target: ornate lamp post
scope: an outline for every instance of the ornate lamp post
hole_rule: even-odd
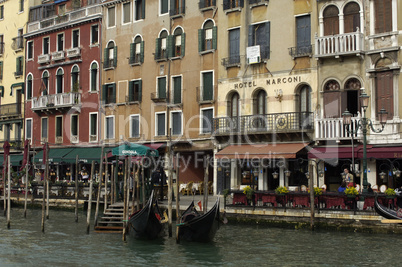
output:
[[[352,130],[347,129],[348,133],[356,134],[359,129],[362,129],[363,139],[363,193],[366,193],[368,184],[367,177],[367,133],[370,129],[375,133],[381,133],[385,126],[387,118],[388,113],[383,108],[378,112],[379,120],[381,125],[381,129],[374,129],[373,123],[370,119],[366,118],[366,110],[368,106],[369,102],[369,96],[363,92],[360,97],[361,105],[363,109],[363,115],[361,119],[357,123],[356,129]],[[348,129],[351,122],[352,114],[346,109],[344,113],[342,114],[344,123]]]

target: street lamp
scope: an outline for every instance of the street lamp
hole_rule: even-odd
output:
[[[388,113],[382,108],[378,113],[379,120],[381,125],[381,129],[374,129],[373,123],[370,119],[366,118],[366,110],[368,106],[369,102],[369,96],[364,92],[360,95],[361,106],[363,109],[363,115],[361,119],[357,123],[356,129],[348,130],[349,126],[351,123],[352,114],[346,109],[344,113],[342,113],[344,123],[347,127],[347,132],[354,135],[360,129],[362,130],[363,138],[363,193],[367,192],[368,185],[367,176],[367,133],[369,129],[375,133],[381,133],[384,129],[386,122]]]

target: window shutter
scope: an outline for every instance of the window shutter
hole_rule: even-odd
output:
[[[113,83],[112,86],[112,90],[111,103],[116,103],[116,83]]]
[[[144,61],[144,41],[141,41],[140,46],[140,62],[143,63]]]
[[[130,63],[135,57],[135,43],[130,43]]]
[[[129,95],[129,99],[130,103],[132,101],[134,101],[134,91],[133,93],[134,89],[134,81],[130,81],[129,84],[129,92],[128,97]]]
[[[212,43],[213,49],[215,49],[216,51],[217,47],[217,35],[218,37],[217,32],[217,26],[215,26],[211,29],[213,30],[212,35],[213,33],[213,41],[212,39],[213,45]]]
[[[199,3],[199,9],[201,9],[205,7],[205,0],[200,0]]]
[[[175,13],[171,13],[174,12],[176,5],[176,1],[172,1],[172,0],[170,2],[170,14],[174,14]]]
[[[174,55],[174,37],[173,35],[169,35],[167,38],[167,53],[168,57],[173,57]]]
[[[142,0],[142,12],[141,16],[143,16],[140,18],[145,19],[145,4],[146,0]]]
[[[103,58],[104,68],[110,67],[108,66],[109,56],[109,50],[108,48],[104,48],[104,60]]]
[[[107,85],[102,85],[102,101],[105,102],[106,105],[107,91],[107,87],[108,89]]]
[[[248,35],[248,47],[253,46],[254,44],[254,25],[249,25],[248,30],[249,30]]]
[[[181,36],[181,57],[184,57],[185,55],[185,33],[182,33]]]
[[[138,101],[141,102],[142,102],[142,80],[138,80],[137,83],[138,81]]]
[[[223,0],[223,10],[225,10],[230,8],[229,1],[230,0]]]
[[[199,29],[198,32],[198,51],[200,52],[204,51],[204,31],[203,29]]]
[[[244,0],[240,0],[239,5],[240,7],[244,7]]]
[[[378,118],[378,113],[383,107],[388,113],[387,119],[392,119],[393,117],[393,113],[394,109],[393,104],[393,72],[391,71],[385,71],[387,72],[382,72],[377,74],[376,79],[376,93],[377,97],[376,102],[376,115]]]
[[[155,60],[160,59],[161,47],[161,38],[156,38],[155,45]]]
[[[166,78],[159,78],[158,81],[158,95],[159,99],[165,99],[166,97]]]
[[[266,22],[265,26],[266,34],[267,41],[266,54],[266,59],[269,59],[270,57],[270,22]]]
[[[117,46],[115,46],[114,49],[113,54],[114,52],[113,65],[115,68],[117,65]]]
[[[203,96],[202,100],[206,101],[208,100],[212,100],[213,92],[213,83],[212,76],[213,78],[212,72],[208,72],[203,74]]]
[[[20,59],[22,58],[18,57],[16,59],[16,73],[18,74],[20,72],[21,66],[21,60]]]
[[[340,92],[338,91],[332,92],[334,91],[324,92],[324,114],[325,118],[339,118],[340,116],[340,111],[339,113],[340,107]]]

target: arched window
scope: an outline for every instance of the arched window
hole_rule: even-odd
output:
[[[90,85],[90,91],[97,91],[98,89],[98,64],[95,62],[94,61],[91,65],[90,74],[90,80],[91,78]]]
[[[116,47],[113,41],[110,41],[107,46],[104,50],[104,61],[103,63],[104,69],[109,68],[116,67],[117,65],[117,45]]]
[[[32,74],[29,74],[27,78],[26,89],[26,96],[27,100],[31,99],[32,97],[33,82],[33,78]]]
[[[326,7],[323,13],[324,20],[324,36],[335,35],[339,34],[339,11],[337,7],[333,5],[329,5],[331,6]]]
[[[350,78],[345,84],[345,93],[346,99],[342,98],[342,101],[346,101],[346,107],[350,113],[351,113],[356,116],[358,111],[360,110],[360,102],[359,100],[361,85],[360,81],[356,78]]]
[[[209,50],[216,49],[216,41],[217,29],[214,25],[213,20],[209,20],[204,23],[204,24],[203,28],[199,30],[199,52]]]
[[[347,33],[356,32],[359,27],[360,30],[360,8],[358,4],[354,2],[350,2],[345,6],[344,11],[344,32]]]
[[[136,38],[135,36],[134,42],[132,45],[131,49],[130,64],[143,63],[144,59],[144,43],[142,40],[141,36],[137,36]]]
[[[71,74],[71,88],[72,92],[78,92],[79,88],[79,70],[78,66],[74,66],[72,69]]]
[[[49,82],[49,75],[48,71],[44,71],[42,75],[41,93],[41,95],[46,95],[48,94]]]
[[[165,59],[168,57],[167,46],[167,42],[168,32],[165,30],[163,30],[160,34],[156,41],[156,49],[155,58],[156,60]]]
[[[179,57],[183,57],[184,55],[185,37],[185,32],[184,34],[182,28],[179,27],[175,29],[174,34],[174,55],[172,56]]]
[[[233,118],[239,116],[239,94],[237,93],[233,93],[230,99],[229,106],[229,116]]]
[[[341,101],[340,103],[341,97],[340,86],[338,82],[335,80],[330,80],[325,84],[324,89],[324,114],[326,118],[338,118],[340,117],[342,112],[341,109]]]
[[[64,78],[63,80],[64,75],[63,68],[62,70],[61,68],[57,70],[56,77],[56,94],[64,93],[63,92],[63,82]]]
[[[267,110],[266,109],[266,96],[267,96],[265,91],[264,90],[260,90],[257,94],[255,99],[254,108],[254,114],[258,115],[262,115],[266,114]]]

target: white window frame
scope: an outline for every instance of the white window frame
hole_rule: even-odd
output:
[[[47,131],[47,135],[46,140],[50,139],[49,138],[49,118],[47,117],[41,117],[41,140],[46,137],[43,137],[43,120],[46,119],[47,121],[47,128],[46,126]]]
[[[183,134],[183,111],[181,110],[173,110],[175,111],[170,111],[170,123],[171,135],[174,136],[182,136]],[[180,134],[176,135],[178,134],[173,134],[173,113],[180,113],[181,115],[181,125]]]
[[[203,88],[204,86],[204,82],[203,75],[204,73],[208,73],[212,72],[212,98],[211,102],[214,98],[214,91],[215,85],[214,83],[215,79],[215,75],[214,70],[203,70],[205,71],[200,71],[200,87]],[[204,100],[202,93],[202,90],[200,90],[200,96],[199,94],[200,99]]]
[[[34,80],[34,77],[32,73],[31,72],[26,75],[25,86],[25,98],[27,101],[31,101],[33,97]],[[31,94],[31,99],[26,98],[28,97],[28,77],[31,76],[32,76],[32,81],[31,79],[32,83]]]
[[[181,95],[180,103],[178,104],[182,104],[183,102],[183,74],[179,74],[181,75],[173,75],[172,74],[170,83],[171,85],[171,100],[170,98],[171,103],[173,103],[174,97],[174,78],[181,77],[181,86],[180,91],[181,89],[181,93],[180,97]]]
[[[199,134],[212,134],[213,130],[213,120],[211,123],[211,132],[209,133],[204,133],[203,130],[203,111],[206,110],[211,110],[212,108],[212,119],[214,119],[214,107],[212,106],[210,107],[200,108],[200,112],[199,129]]]
[[[98,136],[99,122],[98,118],[99,118],[98,112],[90,112],[89,115],[89,134],[88,132],[89,136],[88,135],[89,139],[89,142],[96,142],[98,141]],[[91,115],[94,115],[92,114],[96,114],[96,140],[93,140],[91,141],[91,125],[92,127],[91,120]]]
[[[115,116],[113,115],[108,115],[110,116],[105,116],[105,122],[104,135],[106,140],[111,140],[115,139]],[[113,120],[113,126],[112,133],[113,131],[113,136],[109,138],[107,136],[107,120],[110,118],[114,119]]]
[[[89,72],[89,88],[88,92],[91,93],[98,93],[99,91],[99,71],[100,73],[99,67],[99,63],[95,60],[90,63]],[[96,85],[96,89],[95,91],[91,90],[92,82],[92,71],[91,67],[94,62],[97,66],[97,70]]]
[[[92,24],[90,28],[90,41],[89,39],[90,46],[95,46],[99,45],[99,24]],[[98,31],[98,39],[97,37],[98,42],[94,43],[92,43],[93,37],[93,27],[95,27],[96,25],[98,29],[97,33]]]
[[[167,97],[167,75],[163,75],[161,76],[157,76],[156,79],[156,91],[158,98],[160,97],[159,94],[159,79],[161,78],[165,78],[165,85],[166,83],[165,90],[165,94]]]
[[[132,21],[132,9],[131,2],[124,2],[123,4],[122,2],[121,9],[121,24],[123,25],[127,25],[131,23]],[[130,5],[129,10],[129,20],[128,22],[124,22],[125,13],[124,12],[124,6],[125,4],[129,4]]]
[[[155,136],[158,137],[162,136],[166,136],[167,126],[167,120],[166,113],[165,111],[163,112],[155,112]],[[165,114],[165,128],[164,135],[158,135],[158,115],[160,114]]]
[[[167,6],[168,4],[167,12],[165,13],[161,13],[162,9],[162,1],[164,0],[159,0],[159,11],[158,9],[159,13],[158,11],[159,16],[167,15],[169,14],[170,4],[170,0],[166,0],[168,1]]]
[[[51,52],[50,49],[51,51],[50,47],[51,43],[50,36],[44,36],[42,39],[42,55],[50,55]],[[48,38],[49,42],[48,43],[48,54],[44,54],[44,39],[47,38]]]
[[[134,22],[136,22],[144,20],[143,18],[136,20],[137,6],[136,4],[133,4],[132,11],[133,9],[132,20]],[[142,4],[145,5],[145,0],[142,0]],[[144,14],[143,14],[144,16],[146,15]]]
[[[65,36],[64,32],[62,33],[57,34],[56,45],[56,51],[64,51],[65,49]],[[59,44],[58,40],[59,36],[62,36],[63,40],[63,46],[61,50],[60,50],[58,46],[59,46]]]
[[[71,114],[70,119],[70,138],[71,143],[78,143],[79,141],[79,115],[77,114]],[[77,118],[77,140],[73,141],[72,139],[71,141],[71,137],[74,136],[72,132],[72,127],[73,129],[72,125],[73,119],[72,119],[75,115]]]
[[[32,142],[33,136],[33,118],[29,118],[25,119],[25,137],[31,141],[29,142]],[[27,121],[30,121],[31,122],[31,126],[29,129],[27,126]],[[27,138],[28,134],[27,135],[28,131],[29,130],[31,134],[31,137],[29,138]]]
[[[129,128],[130,126],[129,130],[129,134],[130,138],[139,138],[141,135],[141,118],[140,114],[132,114],[130,115]],[[135,118],[133,117],[138,117],[139,127],[138,132],[138,136],[134,136],[132,132],[132,118]]]
[[[34,43],[32,39],[31,41],[27,41],[26,53],[26,57],[27,61],[33,61],[34,59]],[[29,44],[32,43],[32,57],[30,58],[28,57],[29,53],[28,54],[29,50]]]
[[[116,27],[116,6],[110,6],[112,7],[108,7],[107,10],[107,25],[106,25],[108,29]],[[110,26],[109,25],[109,9],[111,9],[114,8],[114,25]]]
[[[78,64],[74,64],[71,68],[70,73],[70,91],[73,92],[73,86],[74,88],[73,79],[73,75],[72,75],[74,67],[77,66],[78,70],[78,76],[77,80],[79,87],[80,85],[81,71],[79,66]],[[78,91],[80,90],[78,87]]]
[[[58,90],[57,85],[57,72],[61,69],[63,73],[62,82],[62,86],[61,90],[62,88],[61,92],[63,93],[65,92],[64,88],[65,90],[64,82],[65,84],[64,73],[65,75],[64,70],[62,67],[60,67],[56,69],[55,82],[55,94],[57,94],[57,88]],[[49,95],[49,92],[48,93]]]
[[[81,36],[80,32],[80,28],[76,29],[73,29],[71,32],[71,48],[73,48],[74,37],[73,37],[74,35],[72,34],[76,31],[78,31],[78,46],[76,47],[80,47],[81,44],[80,43]]]
[[[64,122],[63,117],[62,115],[59,116],[55,116],[55,126],[54,124],[55,130],[55,138],[57,138],[57,125],[56,121],[57,123],[57,118],[59,117],[63,118],[60,120],[62,120],[61,127],[62,127],[61,136],[63,139],[63,131],[64,133],[63,128],[63,120]]]

